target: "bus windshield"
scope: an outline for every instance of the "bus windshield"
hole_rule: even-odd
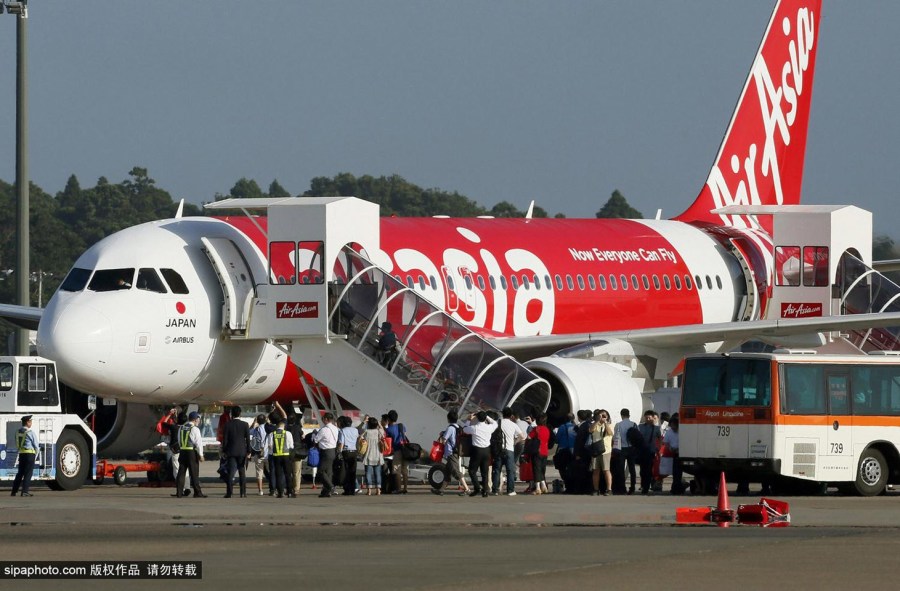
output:
[[[696,358],[688,360],[685,367],[682,404],[690,406],[735,406],[768,407],[771,403],[771,388],[770,361],[761,359],[722,358]]]

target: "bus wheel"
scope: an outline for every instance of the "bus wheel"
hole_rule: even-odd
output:
[[[441,464],[435,464],[429,471],[427,479],[432,488],[439,489],[448,478],[448,476],[445,470],[445,466]]]
[[[86,480],[91,463],[86,444],[83,437],[70,430],[64,430],[56,443],[56,455],[54,459],[56,473],[55,484],[62,490],[75,490],[81,487]]]
[[[888,473],[887,464],[882,453],[876,449],[871,448],[864,451],[861,456],[859,461],[857,477],[855,483],[855,489],[858,494],[862,496],[875,496],[881,494],[885,489],[887,483]]]

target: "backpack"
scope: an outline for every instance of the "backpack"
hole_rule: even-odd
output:
[[[252,429],[250,433],[250,449],[251,453],[257,455],[261,452],[263,447],[263,443],[259,433],[259,427]]]
[[[626,439],[629,445],[637,449],[643,449],[645,445],[645,441],[640,431],[636,425],[635,425],[627,430],[626,435]]]
[[[318,447],[313,447],[308,450],[307,464],[310,468],[314,468],[319,466],[320,462],[320,453]]]
[[[364,434],[357,437],[356,448],[357,455],[364,456],[368,453],[368,442],[366,437]]]
[[[504,450],[504,434],[499,424],[491,435],[489,446],[490,453],[493,458],[499,458]]]

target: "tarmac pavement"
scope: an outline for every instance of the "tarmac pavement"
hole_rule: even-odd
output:
[[[651,585],[671,589],[772,588],[794,583],[802,588],[825,585],[893,584],[893,564],[900,548],[900,493],[871,498],[833,496],[784,498],[791,504],[792,525],[786,528],[675,526],[675,507],[715,505],[715,497],[672,496],[668,494],[600,497],[554,495],[476,498],[432,495],[426,485],[412,485],[409,494],[321,498],[306,483],[297,499],[257,496],[255,481],[248,485],[249,497],[224,499],[224,483],[207,476],[202,483],[208,498],[172,498],[173,488],[147,488],[137,484],[89,486],[73,492],[54,492],[36,483],[33,498],[8,497],[8,487],[0,490],[0,560],[201,560],[202,580],[164,582],[165,586],[223,589],[285,581],[318,587],[337,585],[374,589],[465,588],[519,589],[582,585],[586,579],[626,589]],[[16,589],[98,588],[116,581],[43,579],[16,583]],[[128,589],[158,587],[161,581],[128,581]],[[758,502],[759,496],[731,496],[731,505]],[[207,462],[202,473],[211,475],[215,467]],[[653,583],[640,582],[647,575]]]

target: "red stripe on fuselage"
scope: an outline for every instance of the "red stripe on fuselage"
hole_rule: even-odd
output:
[[[423,275],[428,286],[432,276],[446,288],[445,272],[455,276],[455,298],[442,297],[445,304],[457,305],[456,315],[466,323],[505,335],[558,334],[605,331],[698,323],[703,322],[697,288],[686,290],[684,276],[693,276],[674,244],[642,223],[619,219],[543,219],[417,218],[381,218],[381,246],[395,264],[390,273],[406,283],[408,275],[416,284]],[[222,218],[248,235],[265,254],[266,237],[246,217]],[[508,283],[515,276],[519,288],[491,289],[489,275],[505,277]],[[475,286],[467,291],[462,276],[470,272]],[[477,305],[473,312],[465,306],[467,298]],[[535,274],[542,282],[539,290],[532,284]],[[548,293],[545,278],[549,275],[553,290]],[[674,275],[679,277],[682,289],[675,289]],[[629,289],[622,289],[621,279],[624,274]],[[255,218],[264,230],[266,218]],[[528,277],[529,288],[523,287],[523,275]],[[600,289],[600,275],[606,283],[606,289]],[[664,276],[669,278],[671,289],[666,289]],[[610,276],[614,277],[617,288],[612,290]],[[633,289],[633,276],[638,280],[638,289]],[[661,285],[657,289],[652,277],[656,276]],[[591,289],[588,274],[593,278],[595,289]],[[437,295],[427,286],[425,294]],[[479,288],[479,275],[486,288]],[[642,283],[646,276],[649,290]],[[563,287],[557,287],[557,275]],[[585,283],[581,289],[578,277]]]

